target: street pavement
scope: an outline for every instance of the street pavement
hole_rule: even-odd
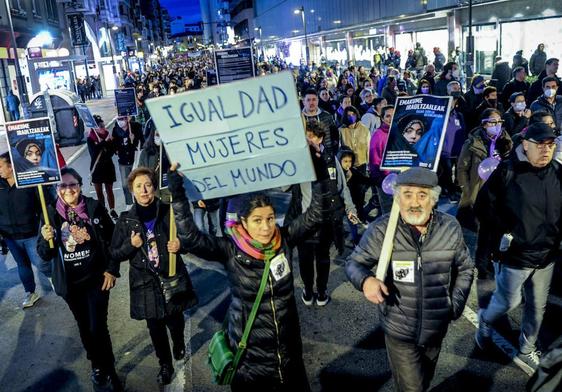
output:
[[[80,341],[76,324],[65,302],[51,291],[46,280],[42,278],[39,290],[42,298],[35,306],[24,311],[20,308],[24,293],[12,256],[0,258],[0,358],[0,391],[91,391],[90,366]],[[392,381],[376,306],[368,302],[347,282],[342,261],[332,263],[329,287],[333,300],[325,308],[307,307],[297,299],[301,324],[305,363],[313,391],[392,391]],[[111,293],[109,312],[109,328],[112,338],[117,370],[128,391],[186,391],[209,392],[230,390],[211,384],[207,362],[207,345],[213,333],[220,328],[229,300],[227,280],[220,264],[185,256],[200,303],[196,310],[185,315],[188,360],[175,363],[176,371],[174,382],[165,388],[159,388],[156,382],[158,367],[145,323],[129,318],[128,263],[122,263],[121,276]],[[432,387],[434,391],[523,391],[529,376],[498,349],[493,349],[484,353],[475,348],[473,337],[475,330],[474,319],[479,297],[475,283],[464,316],[451,325],[444,342]],[[548,306],[540,341],[545,347],[561,334],[559,298],[553,296]],[[498,330],[511,345],[516,345],[521,313],[520,308],[498,325]],[[70,165],[84,175],[84,194],[95,196],[87,178],[90,159],[87,153],[81,153]],[[118,211],[125,209],[122,186],[119,181],[114,185]],[[480,301],[484,301],[493,288],[493,280],[479,285]],[[296,294],[300,299],[302,286],[296,261],[294,267]],[[455,207],[442,201],[440,209],[453,212]],[[474,250],[475,238],[467,235],[468,245]]]

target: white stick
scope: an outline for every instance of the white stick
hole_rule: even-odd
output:
[[[399,217],[399,206],[397,202],[393,200],[393,202],[389,219],[384,238],[380,256],[376,271],[376,278],[382,281],[385,280],[393,249],[393,244],[398,221]]]

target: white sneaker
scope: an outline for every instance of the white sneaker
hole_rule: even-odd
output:
[[[22,306],[24,309],[30,307],[32,307],[39,299],[40,298],[38,294],[34,292],[32,293],[27,293],[22,305]]]
[[[514,358],[514,362],[521,366],[526,366],[534,371],[538,368],[540,360],[541,352],[536,350],[526,354],[519,352]]]

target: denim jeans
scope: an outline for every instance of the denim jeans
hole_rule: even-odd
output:
[[[119,168],[120,174],[123,191],[125,198],[126,205],[132,205],[133,203],[132,196],[128,188],[128,184],[127,179],[132,170],[133,165],[121,165],[120,163]]]
[[[525,296],[525,301],[519,341],[521,352],[528,353],[536,349],[536,343],[546,307],[548,295],[554,269],[554,262],[542,269],[525,268],[521,269],[514,268],[494,262],[496,277],[496,288],[489,305],[482,315],[483,320],[488,324],[492,324],[508,312],[514,309],[522,302],[522,290]]]
[[[207,211],[206,209],[198,208],[194,208],[194,221],[196,225],[200,230],[215,236],[221,236],[220,226],[219,219],[219,209],[212,211]],[[209,217],[208,218],[208,231],[206,228],[205,216]]]
[[[17,265],[19,276],[26,292],[31,293],[35,292],[36,285],[32,268],[33,263],[45,277],[51,277],[51,261],[45,262],[38,254],[36,249],[37,239],[37,235],[26,239],[17,239],[17,240],[6,238],[5,239],[9,249]],[[47,290],[51,286],[47,284],[43,287]]]

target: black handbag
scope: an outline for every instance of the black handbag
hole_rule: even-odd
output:
[[[193,288],[189,274],[185,273],[180,273],[173,276],[167,277],[158,274],[158,280],[160,283],[160,287],[166,303],[187,301],[187,307],[190,308],[194,306],[199,302]]]

